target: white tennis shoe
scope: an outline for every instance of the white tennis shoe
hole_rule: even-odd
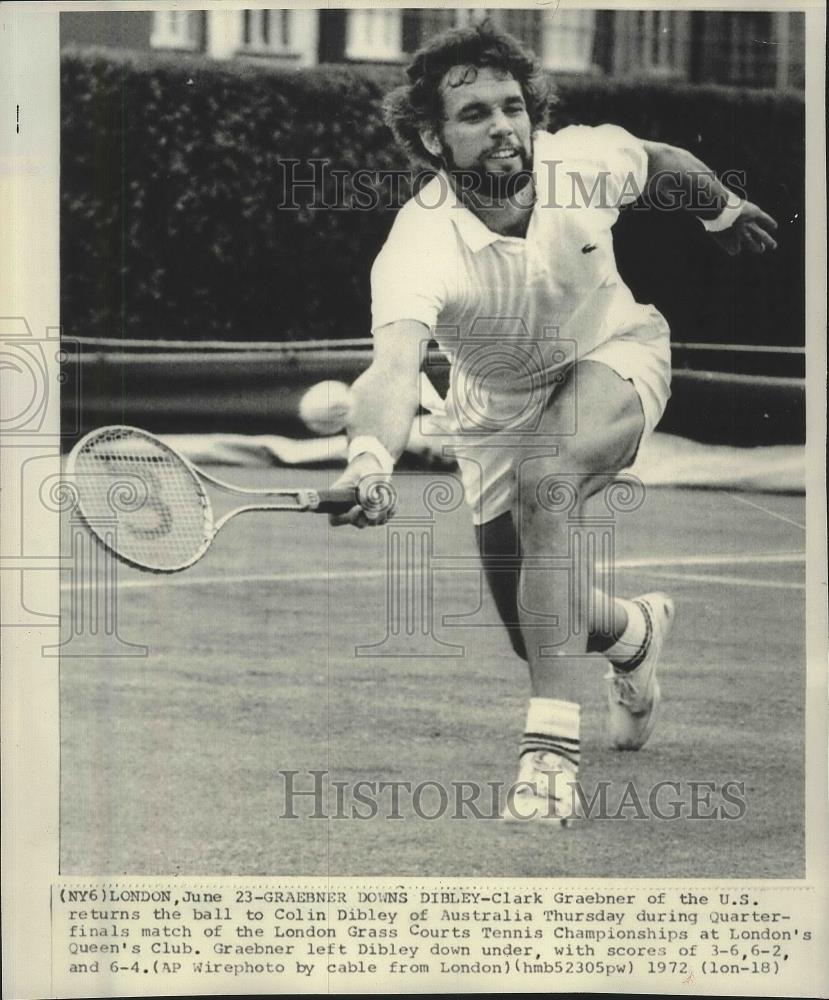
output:
[[[670,631],[674,617],[674,602],[665,593],[653,592],[634,599],[645,615],[647,627],[644,658],[638,666],[626,672],[612,666],[606,677],[608,684],[609,727],[611,743],[617,750],[638,750],[647,742],[655,725],[660,698],[660,689],[657,677],[657,667],[664,643]]]
[[[544,751],[527,752],[521,757],[518,781],[509,789],[502,818],[505,822],[517,824],[544,823],[563,827],[582,816],[581,801],[577,791],[578,768],[555,754]]]

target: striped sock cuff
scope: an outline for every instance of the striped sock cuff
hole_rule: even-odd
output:
[[[604,656],[616,666],[624,667],[626,671],[634,669],[643,661],[649,649],[653,632],[653,624],[650,608],[643,601],[623,601],[628,611],[628,625],[623,634],[616,643],[604,651]]]
[[[525,732],[522,738],[520,748],[520,758],[529,753],[543,752],[551,753],[569,762],[577,768],[580,761],[580,740],[572,739],[555,735],[532,732]]]
[[[651,610],[646,603],[638,601],[633,602],[641,611],[644,617],[645,623],[645,635],[639,648],[624,664],[627,669],[631,670],[640,665],[644,659],[650,647],[653,633],[653,623]]]
[[[531,698],[524,735],[521,742],[520,755],[539,751],[553,753],[578,767],[580,752],[580,708],[578,704],[554,699]]]

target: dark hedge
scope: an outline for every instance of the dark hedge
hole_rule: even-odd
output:
[[[316,199],[347,206],[356,192],[332,171],[400,171],[406,167],[378,113],[381,95],[402,78],[400,68],[326,66],[301,71],[254,64],[213,63],[193,57],[67,49],[62,57],[61,144],[61,319],[65,336],[207,339],[298,339],[367,336],[369,328],[369,269],[391,225],[394,209],[365,211],[313,208],[306,190],[297,209],[286,208],[285,159],[298,160],[297,177],[308,176],[310,159],[327,160],[330,172]],[[620,267],[640,301],[655,302],[668,316],[676,340],[803,343],[803,277],[804,105],[797,94],[577,78],[560,81],[555,124],[617,122],[640,136],[685,146],[717,170],[745,169],[749,195],[781,222],[779,252],[759,258],[728,258],[686,213],[626,211],[615,229]],[[381,203],[394,203],[394,180],[374,185]]]

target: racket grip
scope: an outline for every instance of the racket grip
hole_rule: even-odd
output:
[[[356,489],[352,487],[342,487],[340,488],[318,491],[319,503],[313,510],[317,513],[344,513],[359,503]]]

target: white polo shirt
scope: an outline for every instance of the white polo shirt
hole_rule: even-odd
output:
[[[547,399],[562,370],[613,337],[647,323],[664,321],[652,307],[638,305],[617,271],[610,230],[622,206],[636,200],[645,188],[648,156],[641,142],[619,126],[569,126],[553,134],[539,131],[533,139],[536,199],[525,238],[497,235],[457,200],[445,175],[436,176],[400,210],[372,270],[372,331],[399,320],[415,320],[425,325],[452,362],[451,390],[446,402],[451,426],[458,431],[481,432],[519,429]]]

